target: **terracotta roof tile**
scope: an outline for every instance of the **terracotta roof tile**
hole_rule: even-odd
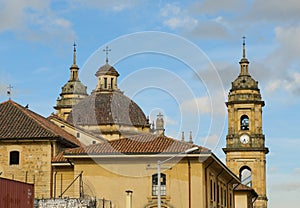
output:
[[[127,138],[120,139],[92,145],[85,147],[75,148],[65,151],[65,155],[83,155],[88,154],[92,155],[111,154],[146,154],[169,153],[178,153],[197,146],[193,144],[186,142],[179,141],[165,136],[158,136],[151,134],[141,134],[143,135],[134,136]],[[198,146],[199,147],[199,151],[204,152],[210,152],[210,150],[206,148]]]
[[[18,104],[11,100],[9,100],[0,104],[0,140],[19,139],[57,139],[63,142],[71,143],[73,147],[74,146],[81,146],[80,142],[72,135],[63,130],[45,118],[22,106]]]

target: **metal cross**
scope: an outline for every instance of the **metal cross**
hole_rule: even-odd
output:
[[[107,45],[105,49],[103,49],[103,52],[106,52],[106,63],[108,63],[108,52],[110,52],[112,50],[108,48],[108,47]]]
[[[7,95],[9,96],[9,100],[11,100],[11,94],[12,88],[13,88],[11,84],[7,87]]]
[[[245,36],[241,37],[243,38],[243,45],[245,45],[245,41],[246,37]]]

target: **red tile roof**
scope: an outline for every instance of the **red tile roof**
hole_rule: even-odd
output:
[[[179,153],[198,145],[196,145],[186,142],[179,141],[165,136],[159,136],[151,134],[141,134],[141,135],[115,140],[83,147],[70,149],[65,151],[65,155],[95,155],[126,154],[147,154],[168,153]],[[210,150],[206,148],[198,146],[200,152],[205,152],[210,153]]]
[[[61,142],[66,143],[74,147],[81,146],[80,142],[72,135],[63,130],[45,118],[22,106],[11,100],[9,100],[0,104],[0,140],[14,140],[18,139],[19,140],[28,139],[32,140],[37,139],[56,139]]]

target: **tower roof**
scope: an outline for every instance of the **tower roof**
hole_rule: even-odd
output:
[[[249,67],[249,62],[247,58],[246,57],[246,50],[245,37],[243,37],[242,52],[242,57],[239,63],[240,63],[240,73],[238,77],[236,78],[234,82],[232,82],[232,87],[231,91],[235,90],[244,89],[259,90],[258,86],[258,82],[253,79],[250,75],[248,65]]]

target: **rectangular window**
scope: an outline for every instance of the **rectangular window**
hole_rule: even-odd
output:
[[[111,86],[110,87],[112,90],[113,86],[114,82],[113,84],[114,78],[111,78]]]
[[[213,183],[211,179],[210,182],[210,200],[213,200]]]
[[[214,181],[214,202],[216,199],[216,183]]]
[[[153,176],[152,174],[152,194],[153,196],[157,196],[158,194],[158,174],[154,174]],[[160,178],[161,186],[161,196],[166,196],[166,175],[162,173]]]
[[[107,89],[107,78],[104,78],[104,88]]]
[[[10,153],[10,157],[9,164],[12,165],[19,165],[19,151],[11,151]]]

